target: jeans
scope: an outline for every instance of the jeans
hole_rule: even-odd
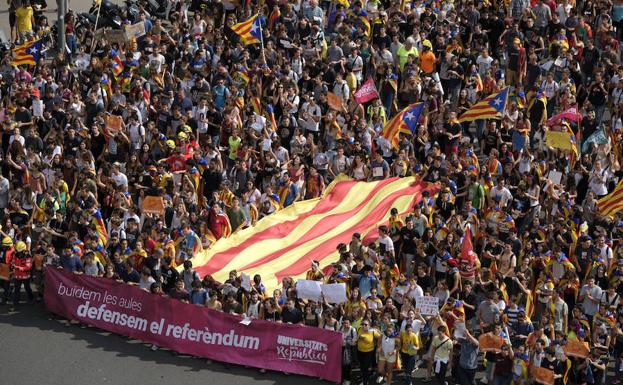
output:
[[[508,374],[509,375],[499,375],[499,374],[494,376],[492,385],[510,385],[512,380],[512,375]]]
[[[31,278],[25,279],[15,279],[14,282],[13,303],[14,307],[18,305],[21,291],[21,286],[23,283],[27,294],[29,301],[33,301],[34,297],[31,286]]]
[[[459,365],[458,364],[457,371],[457,375],[459,383],[459,385],[474,385],[474,381],[476,372],[477,369],[468,369],[464,368]]]
[[[77,54],[78,49],[77,40],[75,36],[76,35],[70,34],[66,36],[66,43],[71,55],[73,55]]]
[[[400,352],[400,357],[402,364],[405,378],[404,383],[406,385],[412,385],[412,380],[411,373],[414,369],[417,355],[410,355],[406,353]]]

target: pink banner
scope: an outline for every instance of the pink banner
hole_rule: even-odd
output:
[[[354,93],[354,97],[357,103],[365,103],[369,101],[379,97],[379,95],[372,78],[367,79],[359,89]]]
[[[88,277],[53,268],[46,268],[44,303],[50,311],[70,319],[74,319],[114,333],[131,337],[182,353],[209,358],[218,361],[317,377],[336,382],[341,382],[342,337],[341,333],[297,325],[281,324],[255,319],[248,325],[241,324],[241,317],[210,310],[206,308],[151,294],[138,288],[102,278]]]
[[[557,123],[563,119],[565,119],[576,123],[580,121],[582,117],[582,115],[577,111],[576,107],[572,107],[554,116],[547,120],[547,124],[550,125]]]

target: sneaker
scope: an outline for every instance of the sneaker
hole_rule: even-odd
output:
[[[417,359],[414,365],[414,370],[415,370],[419,369],[423,362],[421,359]]]
[[[259,372],[263,374],[266,373],[266,369],[262,369],[264,368],[260,369]]]
[[[206,361],[207,364],[211,364],[214,362],[212,360],[208,359]]]
[[[342,383],[342,385],[350,385],[350,381],[348,380],[344,380]]]
[[[10,311],[8,312],[14,312],[16,311],[16,307],[14,306],[9,306],[8,310]]]
[[[378,376],[376,380],[376,384],[380,384],[383,380],[383,376]]]
[[[156,345],[152,344],[150,348],[153,352],[154,351],[158,350],[158,347]]]

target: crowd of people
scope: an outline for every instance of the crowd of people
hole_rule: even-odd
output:
[[[531,367],[552,369],[555,385],[604,384],[609,363],[614,363],[614,385],[623,370],[623,246],[619,241],[623,224],[620,214],[602,216],[596,202],[611,193],[622,175],[623,68],[620,58],[623,4],[611,0],[407,1],[244,1],[176,1],[167,21],[140,14],[146,35],[114,43],[89,28],[77,29],[73,11],[66,15],[67,50],[29,65],[12,66],[12,52],[5,52],[0,64],[2,137],[0,188],[0,280],[4,302],[18,308],[22,285],[29,301],[40,300],[45,266],[128,282],[151,292],[212,309],[268,320],[343,332],[343,381],[412,383],[412,373],[422,367],[425,380],[473,385],[478,371],[484,384],[532,384]],[[193,256],[217,242],[298,201],[315,198],[341,173],[361,182],[412,176],[440,185],[439,194],[424,197],[405,218],[392,213],[389,223],[380,227],[378,241],[363,245],[361,234],[354,234],[351,243],[336,245],[341,258],[328,268],[313,262],[306,279],[347,283],[349,300],[341,305],[297,299],[295,280],[285,277],[280,288],[266,288],[257,274],[249,291],[242,287],[240,273],[233,271],[225,283],[193,271]],[[11,37],[16,46],[51,34],[44,17],[35,17],[29,0],[10,2]],[[405,107],[420,100],[426,104],[414,135],[401,134],[397,145],[381,135],[385,123]],[[509,86],[511,95],[501,118],[461,122],[457,118],[479,100]],[[231,27],[257,14],[261,21],[261,44],[244,45]],[[550,147],[546,139],[551,130],[571,133],[578,143],[576,154]],[[487,333],[504,338],[501,349],[486,352],[483,370],[478,337]],[[352,95],[368,78],[374,81],[379,97],[360,105]],[[437,297],[440,314],[423,316],[416,303],[422,296]],[[566,356],[564,347],[571,339],[588,343],[589,357]],[[163,215],[143,212],[146,197],[162,197]],[[343,108],[331,108],[329,96],[341,97]],[[577,114],[564,119],[549,119],[574,108]],[[392,378],[397,367],[403,378]]]

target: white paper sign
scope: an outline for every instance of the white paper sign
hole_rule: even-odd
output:
[[[43,115],[43,108],[44,108],[42,100],[33,100],[32,104],[33,112],[33,116],[36,117],[42,117]]]
[[[325,284],[321,286],[322,293],[324,297],[328,303],[336,304],[345,303],[347,302],[346,287],[345,283],[336,283],[334,284]]]
[[[437,297],[429,296],[423,296],[418,298],[417,299],[415,308],[420,310],[421,315],[435,316],[438,315],[439,310],[438,303],[439,299]]]
[[[321,282],[317,281],[309,280],[298,280],[296,286],[298,298],[307,299],[316,301],[320,301],[322,293]]]
[[[465,338],[465,323],[463,322],[458,322],[460,323],[455,323],[454,336],[454,337],[458,339]]]
[[[251,283],[251,279],[250,276],[244,273],[241,273],[241,287],[245,289],[246,291],[250,292],[252,287]]]
[[[560,184],[561,182],[562,177],[562,173],[554,170],[553,170],[549,172],[548,177],[554,184]]]

